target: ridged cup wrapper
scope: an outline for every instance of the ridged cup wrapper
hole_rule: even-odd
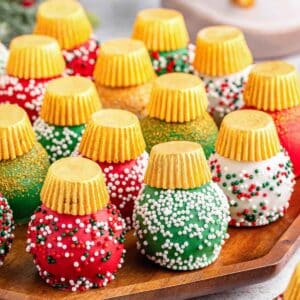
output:
[[[205,89],[202,81],[196,76],[183,73],[170,73],[158,77],[154,82],[148,107],[149,116],[155,118],[168,122],[181,123],[191,121],[202,115],[207,110],[208,102]]]
[[[69,50],[79,46],[88,41],[92,34],[92,27],[84,10],[78,1],[71,0],[49,0],[51,1],[46,1],[39,6],[37,13],[37,19],[34,32],[38,34],[42,34],[50,36],[57,40],[62,49],[66,49]]]
[[[97,91],[93,82],[87,78],[76,76],[72,76],[70,77],[64,77],[52,80],[47,85],[45,94],[40,114],[41,118],[48,123],[59,126],[72,126],[84,124],[89,120],[92,114],[101,108],[101,103]]]
[[[204,75],[211,76],[224,76],[239,72],[251,65],[253,61],[252,55],[249,49],[243,34],[238,28],[229,26],[222,25],[218,26],[206,27],[198,32],[197,37],[194,64],[195,70]]]
[[[270,61],[268,62],[259,63],[253,67],[249,75],[247,85],[246,83],[244,94],[244,100],[247,106],[255,107],[255,108],[267,111],[274,111],[286,109],[300,105],[300,85],[299,74],[294,66],[284,61]]]
[[[184,141],[175,141],[173,142],[168,142],[155,145],[152,149],[150,153],[149,161],[144,180],[145,184],[153,187],[165,189],[189,189],[199,187],[211,181],[211,175],[202,147],[196,143]]]
[[[155,75],[152,66],[149,54],[143,42],[132,39],[125,38],[121,39],[116,39],[108,41],[102,44],[94,71],[94,77],[96,84],[113,87],[128,87],[143,84],[154,79]]]
[[[255,110],[247,110],[245,109],[232,112],[226,115],[222,122],[216,144],[216,152],[220,155],[233,160],[242,161],[259,161],[268,159],[279,153],[281,148],[275,125],[272,118],[266,113]]]
[[[5,160],[11,160],[23,155],[29,152],[33,147],[36,141],[34,132],[28,117],[25,111],[20,107],[16,105],[10,104],[1,104],[0,107],[0,161]]]
[[[71,157],[61,159],[52,164],[49,169],[41,192],[41,200],[44,205],[58,213],[76,215],[85,215],[95,213],[105,207],[109,201],[109,197],[103,174],[100,167],[94,162],[88,159],[79,157]]]
[[[148,50],[153,51],[170,51],[179,49],[186,48],[189,40],[189,36],[186,27],[184,19],[181,13],[175,10],[170,9],[158,8],[152,9],[146,9],[139,12],[136,18],[135,23],[133,29],[132,37],[135,39],[142,40],[145,44]]]
[[[8,75],[24,79],[36,79],[57,77],[63,73],[65,69],[65,63],[59,45],[55,39],[44,35],[22,35],[13,39],[10,44],[10,50],[6,70]]]
[[[79,150],[80,154],[97,162],[105,162],[114,163],[123,162],[135,159],[141,155],[145,150],[145,143],[138,118],[134,114],[127,111],[116,109],[104,109],[93,114],[83,135]]]

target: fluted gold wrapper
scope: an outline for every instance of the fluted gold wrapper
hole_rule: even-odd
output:
[[[283,298],[285,300],[296,300],[300,299],[300,264],[298,264],[294,272],[286,290],[284,293]]]
[[[82,138],[79,149],[80,154],[97,162],[112,162],[116,163],[135,159],[145,151],[145,143],[138,118],[134,114],[127,111],[116,109],[104,109],[93,114],[91,119],[87,126]]]
[[[191,121],[203,114],[207,110],[208,102],[205,89],[202,81],[196,76],[183,73],[170,73],[161,76],[156,79],[154,83],[148,107],[149,116],[163,120],[167,122],[179,122],[179,123]]]
[[[28,117],[26,113],[23,109],[16,105],[10,104],[1,104],[0,107],[0,161],[5,160],[11,160],[23,155],[29,152],[33,147],[36,141],[34,132]]]
[[[109,201],[109,197],[103,174],[99,166],[94,162],[88,159],[79,157],[70,157],[61,159],[52,164],[49,169],[43,186],[41,192],[41,200],[44,205],[58,213],[76,215],[85,215],[95,213],[105,207]]]
[[[50,37],[42,35],[22,35],[24,36],[19,36],[13,39],[10,45],[9,59],[8,60],[6,70],[9,75],[25,79],[34,79],[55,77],[61,75],[65,69],[65,63],[59,46],[56,40]]]
[[[133,29],[132,37],[135,39],[142,40],[145,44],[148,50],[155,51],[170,51],[179,49],[187,47],[189,36],[186,27],[184,19],[181,13],[175,10],[160,8],[156,8],[154,9],[146,9],[139,12],[136,18],[135,23]]]
[[[79,46],[87,41],[91,37],[92,31],[92,27],[84,10],[78,1],[70,0],[48,0],[41,4],[38,9],[36,24],[34,30],[35,33],[51,36],[57,40],[62,49],[72,49]]]
[[[266,113],[255,110],[239,110],[230,113],[223,119],[216,144],[216,152],[222,156],[233,160],[242,161],[261,161],[273,157],[279,152],[281,147],[273,119]]]
[[[211,175],[202,147],[197,143],[182,141],[175,141],[173,142],[168,142],[159,144],[154,146],[151,151],[149,161],[144,180],[145,184],[153,187],[165,189],[189,189],[199,187],[211,181]]]
[[[286,109],[300,105],[300,84],[299,75],[295,67],[287,62],[279,61],[270,61],[266,62],[260,63],[253,67],[249,75],[248,81],[245,88],[244,95],[244,100],[246,105],[255,107],[264,110],[273,111]]]
[[[155,75],[152,66],[149,54],[143,42],[136,40],[124,38],[125,39],[115,39],[102,44],[94,71],[94,77],[96,84],[99,84],[112,87],[128,87],[143,84],[154,79]]]
[[[87,78],[76,76],[66,77],[51,80],[47,86],[40,115],[43,120],[50,124],[61,126],[72,126],[86,123],[94,112],[98,111],[101,107],[101,103],[96,89],[93,82]]]
[[[200,73],[209,76],[223,76],[239,72],[252,64],[253,60],[252,55],[248,47],[242,32],[238,28],[223,25],[217,26],[207,27],[199,31],[197,37],[194,64],[195,69]]]

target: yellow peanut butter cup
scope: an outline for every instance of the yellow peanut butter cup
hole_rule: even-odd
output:
[[[121,39],[115,39],[102,44],[94,71],[94,77],[96,84],[113,87],[127,87],[139,85],[153,80],[155,76],[147,49],[142,41],[125,38]]]
[[[134,114],[127,111],[115,109],[104,109],[93,114],[83,135],[79,150],[80,154],[97,162],[112,162],[117,163],[135,159],[145,151],[145,143],[138,118]]]
[[[61,126],[71,126],[83,124],[87,122],[91,116],[91,114],[97,111],[101,108],[101,103],[96,89],[93,82],[87,78],[76,76],[66,77],[51,80],[47,86],[40,115],[43,120],[50,124]]]
[[[223,25],[217,26],[207,27],[199,31],[197,37],[194,64],[195,70],[204,75],[211,76],[224,76],[239,72],[251,65],[253,60],[252,55],[248,47],[242,32],[238,28]]]
[[[154,9],[146,9],[139,12],[136,18],[135,23],[133,29],[132,37],[135,39],[142,40],[145,44],[148,50],[155,51],[170,51],[179,49],[187,47],[188,42],[189,38],[184,19],[181,13],[175,10],[160,8],[156,8]]]
[[[85,215],[95,213],[105,207],[109,201],[109,197],[103,174],[100,167],[94,162],[88,159],[79,157],[70,157],[61,159],[52,164],[49,169],[43,186],[41,192],[41,200],[44,205],[58,213],[76,215]]]
[[[295,67],[287,62],[279,61],[271,61],[260,63],[254,66],[249,75],[248,81],[245,88],[244,95],[244,100],[246,105],[254,107],[258,109],[273,111],[286,109],[300,105],[300,84],[299,75]]]
[[[1,104],[0,107],[0,160],[11,160],[23,155],[29,152],[33,147],[36,141],[34,132],[28,117],[25,111],[20,107],[16,105],[8,104]]]
[[[50,37],[42,35],[23,35],[15,38],[11,41],[9,56],[6,69],[8,75],[24,79],[36,79],[57,77],[63,73],[65,69],[65,63],[59,46],[56,40]]]
[[[172,142],[168,142],[155,145],[150,152],[149,164],[145,176],[145,184],[153,187],[165,189],[189,189],[201,186],[211,181],[211,175],[202,147],[197,143],[182,141],[176,141]]]
[[[216,152],[222,156],[233,160],[242,161],[258,161],[265,160],[274,156],[279,152],[281,147],[275,126],[272,118],[266,113],[255,110],[247,110],[246,109],[232,112],[225,116],[222,122],[216,144]]]
[[[62,49],[66,49],[69,50],[77,47],[88,41],[92,33],[92,28],[87,16],[83,8],[78,1],[71,0],[47,0],[38,7],[36,26],[35,24],[34,32],[38,34],[42,34],[50,36],[57,40]]]
[[[148,107],[149,116],[168,122],[179,122],[179,123],[191,121],[203,114],[207,110],[208,102],[205,89],[202,81],[196,76],[183,73],[172,73],[159,76],[154,82],[154,83]]]
[[[298,264],[294,272],[286,290],[283,295],[283,299],[286,300],[296,300],[300,299],[300,264]]]

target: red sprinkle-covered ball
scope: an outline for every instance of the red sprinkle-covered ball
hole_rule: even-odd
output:
[[[80,46],[70,50],[65,49],[62,51],[66,64],[66,72],[69,76],[73,75],[77,75],[90,78],[91,79],[93,78],[93,74],[96,61],[99,48],[99,42],[95,38],[91,38],[85,43]]]
[[[16,77],[6,75],[1,78],[0,83],[0,103],[4,103],[7,102],[12,104],[16,104],[23,108],[27,113],[31,121],[32,122],[36,120],[39,115],[42,103],[46,85],[51,79],[20,79]]]
[[[293,171],[296,177],[300,176],[300,95],[299,72],[295,66],[284,61],[276,60],[274,61],[268,61],[255,64],[249,75],[248,82],[244,89],[245,108],[252,108],[261,110],[267,113],[273,118],[281,144],[287,151],[294,167]]]
[[[293,164],[294,169],[294,173],[296,177],[300,176],[300,106],[299,106],[288,109],[274,112],[269,112],[273,119],[275,123],[280,141],[282,145],[287,151],[290,157]]]
[[[99,210],[97,213],[83,216],[75,216],[67,214],[60,214],[42,205],[32,217],[28,227],[27,238],[27,246],[26,250],[33,255],[35,264],[41,277],[50,285],[57,288],[74,291],[83,291],[92,288],[102,287],[115,278],[115,272],[123,264],[124,246],[124,222],[114,205],[109,204],[106,208]]]
[[[13,233],[15,226],[14,227],[13,215],[12,211],[6,199],[0,194],[0,266],[2,266],[5,258],[11,248],[12,243],[14,238],[14,234]]]
[[[62,76],[65,70],[65,63],[58,43],[55,39],[48,36],[32,34],[18,36],[10,42],[9,57],[6,66],[6,75],[0,78],[0,103],[6,102],[20,105],[28,114],[32,123],[38,117],[42,102],[46,83],[55,78]]]
[[[123,163],[112,163],[104,162],[98,163],[102,170],[105,176],[106,180],[106,184],[108,188],[110,197],[110,201],[117,206],[126,222],[128,230],[131,229],[134,204],[142,188],[144,175],[148,160],[148,155],[145,151],[144,153],[134,160],[126,161]]]
[[[116,109],[104,109],[92,114],[81,140],[78,151],[78,155],[92,160],[100,166],[105,177],[105,183],[108,189],[109,197],[111,203],[115,204],[120,211],[122,216],[126,221],[127,229],[131,228],[134,203],[138,196],[142,188],[144,175],[148,160],[148,155],[145,151],[145,143],[139,121],[136,115],[128,111]]]

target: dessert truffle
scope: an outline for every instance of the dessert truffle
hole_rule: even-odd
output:
[[[290,157],[294,167],[294,172],[296,176],[300,176],[300,155],[299,151],[300,147],[300,93],[299,74],[294,66],[282,61],[270,61],[255,65],[249,75],[249,81],[245,88],[244,96],[246,107],[258,109],[268,113],[273,119],[275,123],[281,144],[287,151]]]
[[[5,104],[0,104],[0,190],[6,198],[13,212],[15,223],[23,223],[27,222],[34,211],[40,203],[40,191],[49,166],[49,162],[47,153],[43,147],[36,141],[34,132],[32,128],[29,120],[24,110],[17,105]]]
[[[8,52],[5,46],[0,42],[0,76],[4,74],[6,72],[5,68],[6,70],[6,65],[8,57]]]
[[[216,183],[212,182],[210,173],[202,147],[198,143],[177,141],[164,143],[154,146],[151,151],[148,166],[145,177],[145,185],[135,205],[133,217],[135,233],[137,237],[137,247],[140,252],[152,261],[164,267],[174,270],[191,270],[205,267],[215,261],[219,255],[225,238],[227,238],[227,230],[229,218],[229,207],[225,195]]]
[[[0,194],[0,266],[2,266],[4,262],[4,260],[9,251],[10,251],[14,236],[13,232],[15,228],[14,224],[13,215],[12,211],[6,199]]]
[[[204,82],[209,100],[209,112],[213,115],[216,122],[220,124],[223,117],[230,112],[239,109],[244,105],[243,96],[243,91],[251,66],[253,60],[252,55],[246,43],[243,33],[237,28],[229,26],[215,26],[205,28],[199,31],[197,38],[194,65],[196,72]]]
[[[32,123],[38,116],[43,99],[46,84],[50,80],[61,76],[65,68],[65,64],[56,40],[47,36],[37,35],[25,35],[14,38],[10,45],[10,52],[7,64],[6,73],[0,80],[0,103],[6,102],[19,105],[26,111]]]
[[[137,40],[125,39],[116,39],[103,43],[100,50],[94,73],[94,77],[97,89],[104,107],[105,108],[116,108],[128,110],[136,114],[140,117],[146,116],[146,106],[149,100],[153,80],[155,76],[148,53],[143,42]]]
[[[73,291],[80,291],[105,286],[114,279],[117,269],[123,264],[124,246],[124,234],[125,224],[114,205],[108,203],[109,198],[103,175],[99,166],[94,162],[84,158],[76,157],[62,158],[51,165],[41,192],[42,205],[32,216],[28,227],[26,251],[32,254],[39,274],[48,284],[56,288]]]
[[[163,75],[157,78],[154,83],[148,107],[148,112],[149,116],[141,120],[142,131],[146,142],[148,153],[153,146],[163,142],[179,140],[196,142],[202,145],[204,151],[207,158],[214,151],[215,143],[217,137],[218,131],[217,127],[212,118],[207,112],[207,108],[208,102],[203,83],[199,78],[193,75],[181,73],[173,73]]]
[[[38,141],[42,144],[48,153],[51,163],[60,158],[70,156],[73,152],[80,141],[86,124],[92,113],[101,108],[101,103],[94,85],[90,79],[77,76],[54,79],[47,85],[44,99],[39,118],[35,121],[34,126]]]
[[[132,214],[135,201],[142,187],[144,174],[148,160],[148,155],[145,151],[145,144],[139,122],[138,118],[133,114],[126,111],[114,109],[105,109],[93,114],[84,134],[79,149],[79,154],[93,160],[98,163],[104,173],[109,193],[111,203],[117,206],[126,222],[128,230],[131,228]]]
[[[146,9],[139,12],[136,18],[132,34],[133,39],[143,40],[149,52],[154,69],[157,75],[173,72],[183,72],[190,73],[194,70],[191,64],[191,57],[188,45],[189,38],[184,19],[181,13],[175,10],[160,8],[153,9]]]
[[[271,117],[266,113],[254,110],[241,110],[230,113],[226,116],[222,122],[218,138],[216,144],[216,153],[212,154],[209,161],[214,181],[218,184],[227,196],[230,205],[231,219],[230,225],[251,227],[265,225],[275,221],[279,218],[283,216],[289,204],[289,200],[293,190],[294,182],[294,175],[292,169],[292,164],[288,155],[280,144],[274,123]]]
[[[69,75],[77,75],[92,78],[95,64],[99,47],[99,43],[92,35],[92,27],[84,10],[79,2],[71,0],[53,0],[43,2],[38,8],[36,24],[34,30],[35,33],[51,36],[57,40],[62,50],[62,53],[66,63],[66,73]]]

